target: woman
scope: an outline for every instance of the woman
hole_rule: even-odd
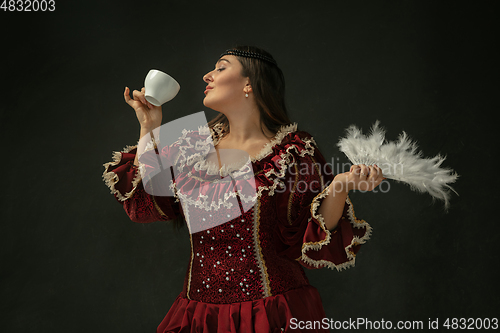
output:
[[[147,222],[185,218],[191,231],[194,224],[203,226],[190,234],[191,256],[183,290],[158,328],[157,332],[280,332],[297,327],[296,323],[307,321],[321,321],[325,316],[319,293],[309,283],[302,267],[311,268],[329,267],[339,270],[352,266],[359,248],[369,237],[371,228],[364,220],[357,220],[347,194],[351,190],[371,191],[384,179],[378,166],[355,165],[347,172],[334,176],[310,134],[300,131],[288,118],[284,101],[284,78],[273,57],[264,50],[247,46],[234,48],[225,52],[216,63],[215,69],[202,78],[207,84],[204,101],[205,106],[221,113],[208,124],[208,129],[185,133],[174,145],[155,150],[151,148],[137,154],[137,147],[128,147],[120,153],[115,153],[113,162],[105,164],[104,179],[133,222]],[[158,154],[176,161],[177,174],[171,185],[177,199],[148,194],[144,188],[138,166],[153,161],[146,157]],[[127,87],[124,93],[125,100],[135,111],[141,127],[140,138],[148,137],[149,133],[161,125],[161,108],[149,104],[144,97],[144,91],[133,91],[133,99]],[[246,153],[253,173],[255,196],[247,195],[240,189],[249,188],[249,178],[224,177],[238,172],[238,168],[227,168],[221,156],[232,148]],[[203,155],[196,154],[206,142],[207,132],[212,139],[216,152]],[[243,208],[251,196],[251,207]],[[203,192],[208,182],[211,193]],[[235,204],[226,204],[231,198]],[[185,157],[191,149],[193,155]]]

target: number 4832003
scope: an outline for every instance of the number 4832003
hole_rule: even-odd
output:
[[[55,0],[4,0],[0,6],[0,10],[7,11],[27,12],[34,11],[34,12],[41,11],[55,11]]]

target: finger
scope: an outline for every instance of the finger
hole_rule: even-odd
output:
[[[379,172],[375,166],[373,165],[372,165],[368,167],[369,177],[373,179],[376,179],[378,177],[379,173]]]
[[[359,175],[360,170],[360,166],[358,165],[353,165],[352,167],[351,165],[350,172],[356,175]]]
[[[378,169],[378,176],[376,180],[377,184],[377,186],[381,184],[383,181],[387,179],[387,178],[384,177],[383,172],[381,168],[377,167]]]
[[[124,98],[127,104],[131,105],[131,103],[130,103],[132,99],[131,99],[129,94],[130,92],[128,87],[125,87],[124,96]]]
[[[377,173],[377,177],[383,180],[384,179],[385,179],[383,175],[383,172],[381,168],[375,165],[375,169]]]
[[[383,170],[379,167],[377,165],[377,167],[379,170],[379,177],[383,180],[387,179],[384,175],[384,174]]]
[[[140,91],[134,90],[133,92],[134,100],[140,101],[142,103],[146,105],[147,103],[146,99],[145,101],[144,93]]]
[[[376,166],[373,166],[371,172],[370,179],[375,187],[379,185],[382,182],[383,178],[381,169]]]
[[[363,164],[361,165],[360,166],[360,176],[363,177],[368,177],[370,173],[370,172],[369,168],[365,165]]]
[[[142,87],[141,92],[142,93],[144,94],[144,100],[143,104],[144,103],[149,107],[147,108],[151,109],[153,108],[152,104],[148,102],[145,98],[145,87]]]

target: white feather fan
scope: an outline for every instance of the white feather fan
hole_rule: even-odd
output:
[[[440,167],[445,158],[439,155],[432,158],[423,158],[422,153],[418,151],[416,143],[409,139],[408,135],[403,131],[396,142],[387,142],[385,138],[385,131],[379,127],[379,120],[372,126],[370,135],[364,135],[360,129],[353,125],[348,128],[346,137],[342,138],[338,143],[339,148],[348,158],[354,164],[377,165],[382,169],[384,177],[409,184],[413,190],[421,192],[427,192],[433,197],[444,201],[446,209],[449,205],[449,189],[456,193],[449,184],[455,182],[458,176],[453,170]]]

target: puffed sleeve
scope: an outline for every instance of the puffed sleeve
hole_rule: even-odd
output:
[[[113,152],[113,161],[104,164],[105,169],[103,174],[103,178],[105,182],[118,202],[122,204],[125,211],[132,221],[140,223],[146,223],[163,220],[171,220],[177,217],[182,211],[179,204],[173,196],[165,196],[151,195],[144,189],[142,175],[138,167],[134,165],[134,161],[137,151],[137,146],[127,146],[120,152]],[[156,154],[155,150],[149,150],[144,153],[140,160],[148,160],[152,157],[156,158]]]
[[[318,149],[313,139],[305,131],[294,135],[289,145],[295,145],[294,149],[286,149],[290,153],[287,171],[284,179],[286,190],[278,194],[277,203],[279,236],[286,247],[281,253],[297,260],[305,267],[313,269],[325,267],[340,270],[353,266],[355,262],[355,257],[361,245],[369,239],[371,232],[371,226],[363,220],[356,218],[351,201],[347,198],[342,215],[336,228],[330,231],[326,228],[323,217],[319,212],[320,206],[328,194],[327,189],[334,177],[333,172]]]

